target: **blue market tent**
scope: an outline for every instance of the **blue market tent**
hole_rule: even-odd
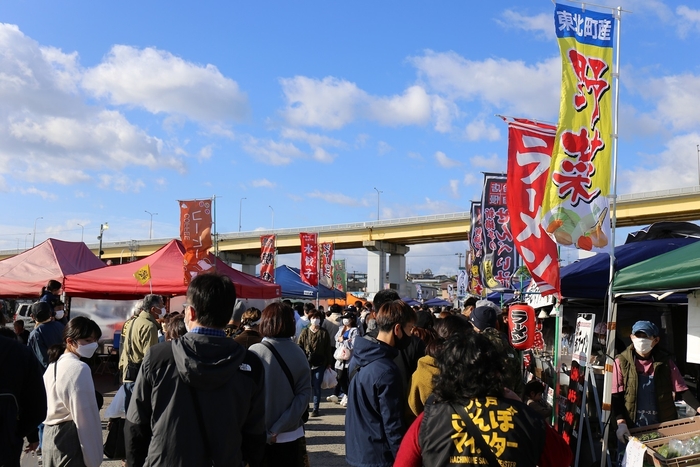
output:
[[[561,269],[561,289],[563,297],[570,298],[604,300],[608,291],[609,275],[609,261],[610,257],[608,253],[600,253],[592,257],[581,260]],[[698,238],[665,238],[636,242],[615,247],[615,255],[616,259],[615,272],[629,266],[696,242]]]
[[[410,306],[420,306],[421,304],[420,302],[414,299],[409,297],[401,298],[402,302],[403,301]]]
[[[451,306],[454,304],[453,303],[437,297],[428,300],[424,302],[424,305],[433,306]]]
[[[275,270],[275,283],[281,286],[283,298],[296,298],[313,300],[317,298],[317,288],[311,286],[303,282],[301,278],[299,269],[284,265],[280,265]],[[335,289],[331,289],[319,284],[318,293],[318,299],[346,299],[346,293]]]

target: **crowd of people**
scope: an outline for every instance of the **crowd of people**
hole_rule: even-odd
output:
[[[212,274],[197,276],[190,284],[182,312],[167,313],[163,297],[149,294],[139,301],[122,327],[118,367],[122,384],[119,410],[125,418],[119,429],[125,466],[202,466],[206,465],[309,466],[305,434],[306,419],[321,416],[321,383],[331,370],[336,372],[335,392],[325,399],[345,407],[345,449],[347,463],[354,466],[429,466],[454,465],[568,466],[572,451],[549,424],[552,416],[540,407],[542,387],[525,384],[506,336],[499,328],[500,308],[489,301],[470,302],[461,312],[410,307],[392,290],[379,291],[371,301],[344,308],[332,304],[329,309],[285,301],[271,303],[262,310],[250,307],[235,320],[236,289],[229,278]],[[96,392],[89,360],[97,349],[102,330],[88,317],[76,317],[65,323],[60,304],[60,284],[50,284],[30,310],[37,324],[24,345],[21,332],[0,339],[0,401],[5,424],[9,413],[16,421],[0,442],[11,449],[2,453],[0,466],[17,466],[23,447],[41,454],[44,466],[99,466],[103,458],[103,440],[100,416],[101,395]]]

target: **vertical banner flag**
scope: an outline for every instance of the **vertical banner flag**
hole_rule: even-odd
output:
[[[556,243],[546,233],[540,223],[541,212],[545,186],[549,177],[551,156],[556,130],[556,126],[520,119],[508,121],[509,136],[508,140],[507,191],[507,205],[510,216],[510,226],[515,245],[538,287],[542,296],[554,294],[560,295],[560,273]]]
[[[483,242],[482,211],[480,202],[472,202],[471,207],[471,219],[470,223],[471,227],[470,238],[470,250],[468,258],[468,281],[467,288],[468,292],[474,295],[481,296],[484,290],[483,283],[481,276],[481,266],[483,258]]]
[[[134,276],[140,285],[144,285],[148,283],[151,279],[150,267],[147,263],[146,265],[139,269],[134,273]]]
[[[614,15],[557,4],[554,17],[562,61],[562,89],[558,127],[551,159],[550,178],[545,191],[542,222],[547,232],[552,235],[558,244],[588,250],[607,247],[610,230],[608,198],[612,167],[612,135],[613,131],[612,90]]]
[[[300,233],[301,249],[301,277],[304,282],[313,287],[317,287],[319,278],[318,275],[318,233]]]
[[[506,176],[494,174],[485,174],[481,205],[482,205],[482,221],[484,256],[481,266],[483,273],[484,286],[494,290],[509,289],[511,284],[511,279],[517,268],[517,255],[509,225],[509,216],[506,198]]]
[[[333,260],[333,266],[332,270],[333,276],[333,287],[343,292],[347,293],[347,275],[346,268],[345,259],[340,260]]]
[[[215,266],[209,256],[208,251],[212,246],[211,230],[212,226],[212,201],[209,199],[199,200],[178,201],[180,208],[180,235],[185,251],[183,264],[184,274],[184,282],[186,286],[197,274],[215,272]]]
[[[268,282],[274,283],[275,264],[276,254],[275,239],[276,241],[275,235],[265,235],[260,237],[261,245],[261,259],[260,278]]]
[[[319,280],[322,285],[329,288],[333,288],[333,276],[332,272],[334,248],[334,244],[331,242],[320,243],[320,254],[319,258],[320,262],[320,275]]]

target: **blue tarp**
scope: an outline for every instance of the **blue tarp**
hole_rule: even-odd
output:
[[[435,297],[437,298],[430,299],[424,302],[425,305],[432,306],[451,306],[454,304],[453,303],[440,298]]]
[[[410,306],[420,306],[421,304],[420,302],[414,299],[408,297],[400,299]]]
[[[561,269],[561,290],[564,298],[575,298],[605,300],[608,289],[610,257],[608,253],[600,253],[592,257],[581,260]],[[638,242],[617,246],[615,250],[616,263],[614,267],[616,271],[631,265],[690,244],[698,241],[698,238],[665,238]]]
[[[281,286],[282,290],[282,297],[287,298],[296,298],[313,300],[317,298],[317,289],[303,282],[300,275],[299,269],[284,265],[280,265],[275,270],[275,283]],[[346,294],[336,289],[330,289],[320,284],[318,291],[318,299],[346,299]]]

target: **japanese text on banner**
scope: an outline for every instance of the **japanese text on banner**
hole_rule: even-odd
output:
[[[268,282],[274,283],[275,277],[274,279],[276,256],[275,235],[266,235],[260,237],[261,243],[261,259],[260,278]]]
[[[185,251],[183,263],[184,283],[188,284],[196,275],[215,271],[215,266],[209,256],[208,250],[213,246],[211,234],[212,226],[212,202],[209,198],[202,200],[196,200],[178,201],[180,208],[180,235]]]
[[[560,275],[556,243],[547,234],[539,222],[546,183],[549,178],[551,156],[556,130],[555,126],[519,119],[514,119],[508,123],[509,133],[507,183],[507,204],[510,215],[510,226],[515,245],[524,262],[538,286],[542,296],[560,293]]]
[[[334,248],[334,244],[330,242],[325,242],[320,244],[320,254],[319,258],[320,262],[320,275],[319,279],[321,284],[326,287],[331,288],[333,287],[333,277],[332,272]]]
[[[483,229],[481,221],[481,202],[473,202],[471,206],[471,214],[470,249],[467,261],[468,282],[467,286],[468,292],[474,295],[481,296],[484,291],[483,283],[481,275],[481,265],[483,258]]]
[[[482,265],[484,285],[491,289],[505,289],[510,288],[512,277],[516,269],[517,255],[510,230],[506,194],[507,187],[506,182],[506,177],[502,175],[487,174],[485,178],[481,204],[482,208],[483,245],[484,253]]]
[[[300,271],[302,280],[309,285],[313,287],[317,287],[319,278],[318,275],[318,233],[300,233],[301,249],[301,264]]]
[[[342,292],[347,292],[347,277],[345,259],[340,260],[333,260],[333,287],[338,290]]]
[[[546,230],[559,244],[586,250],[600,249],[608,245],[609,233],[609,204],[607,198],[609,192],[612,164],[612,84],[614,21],[613,15],[556,4],[554,19],[562,60],[562,89],[558,127],[550,168],[550,179],[546,187],[542,221]]]

